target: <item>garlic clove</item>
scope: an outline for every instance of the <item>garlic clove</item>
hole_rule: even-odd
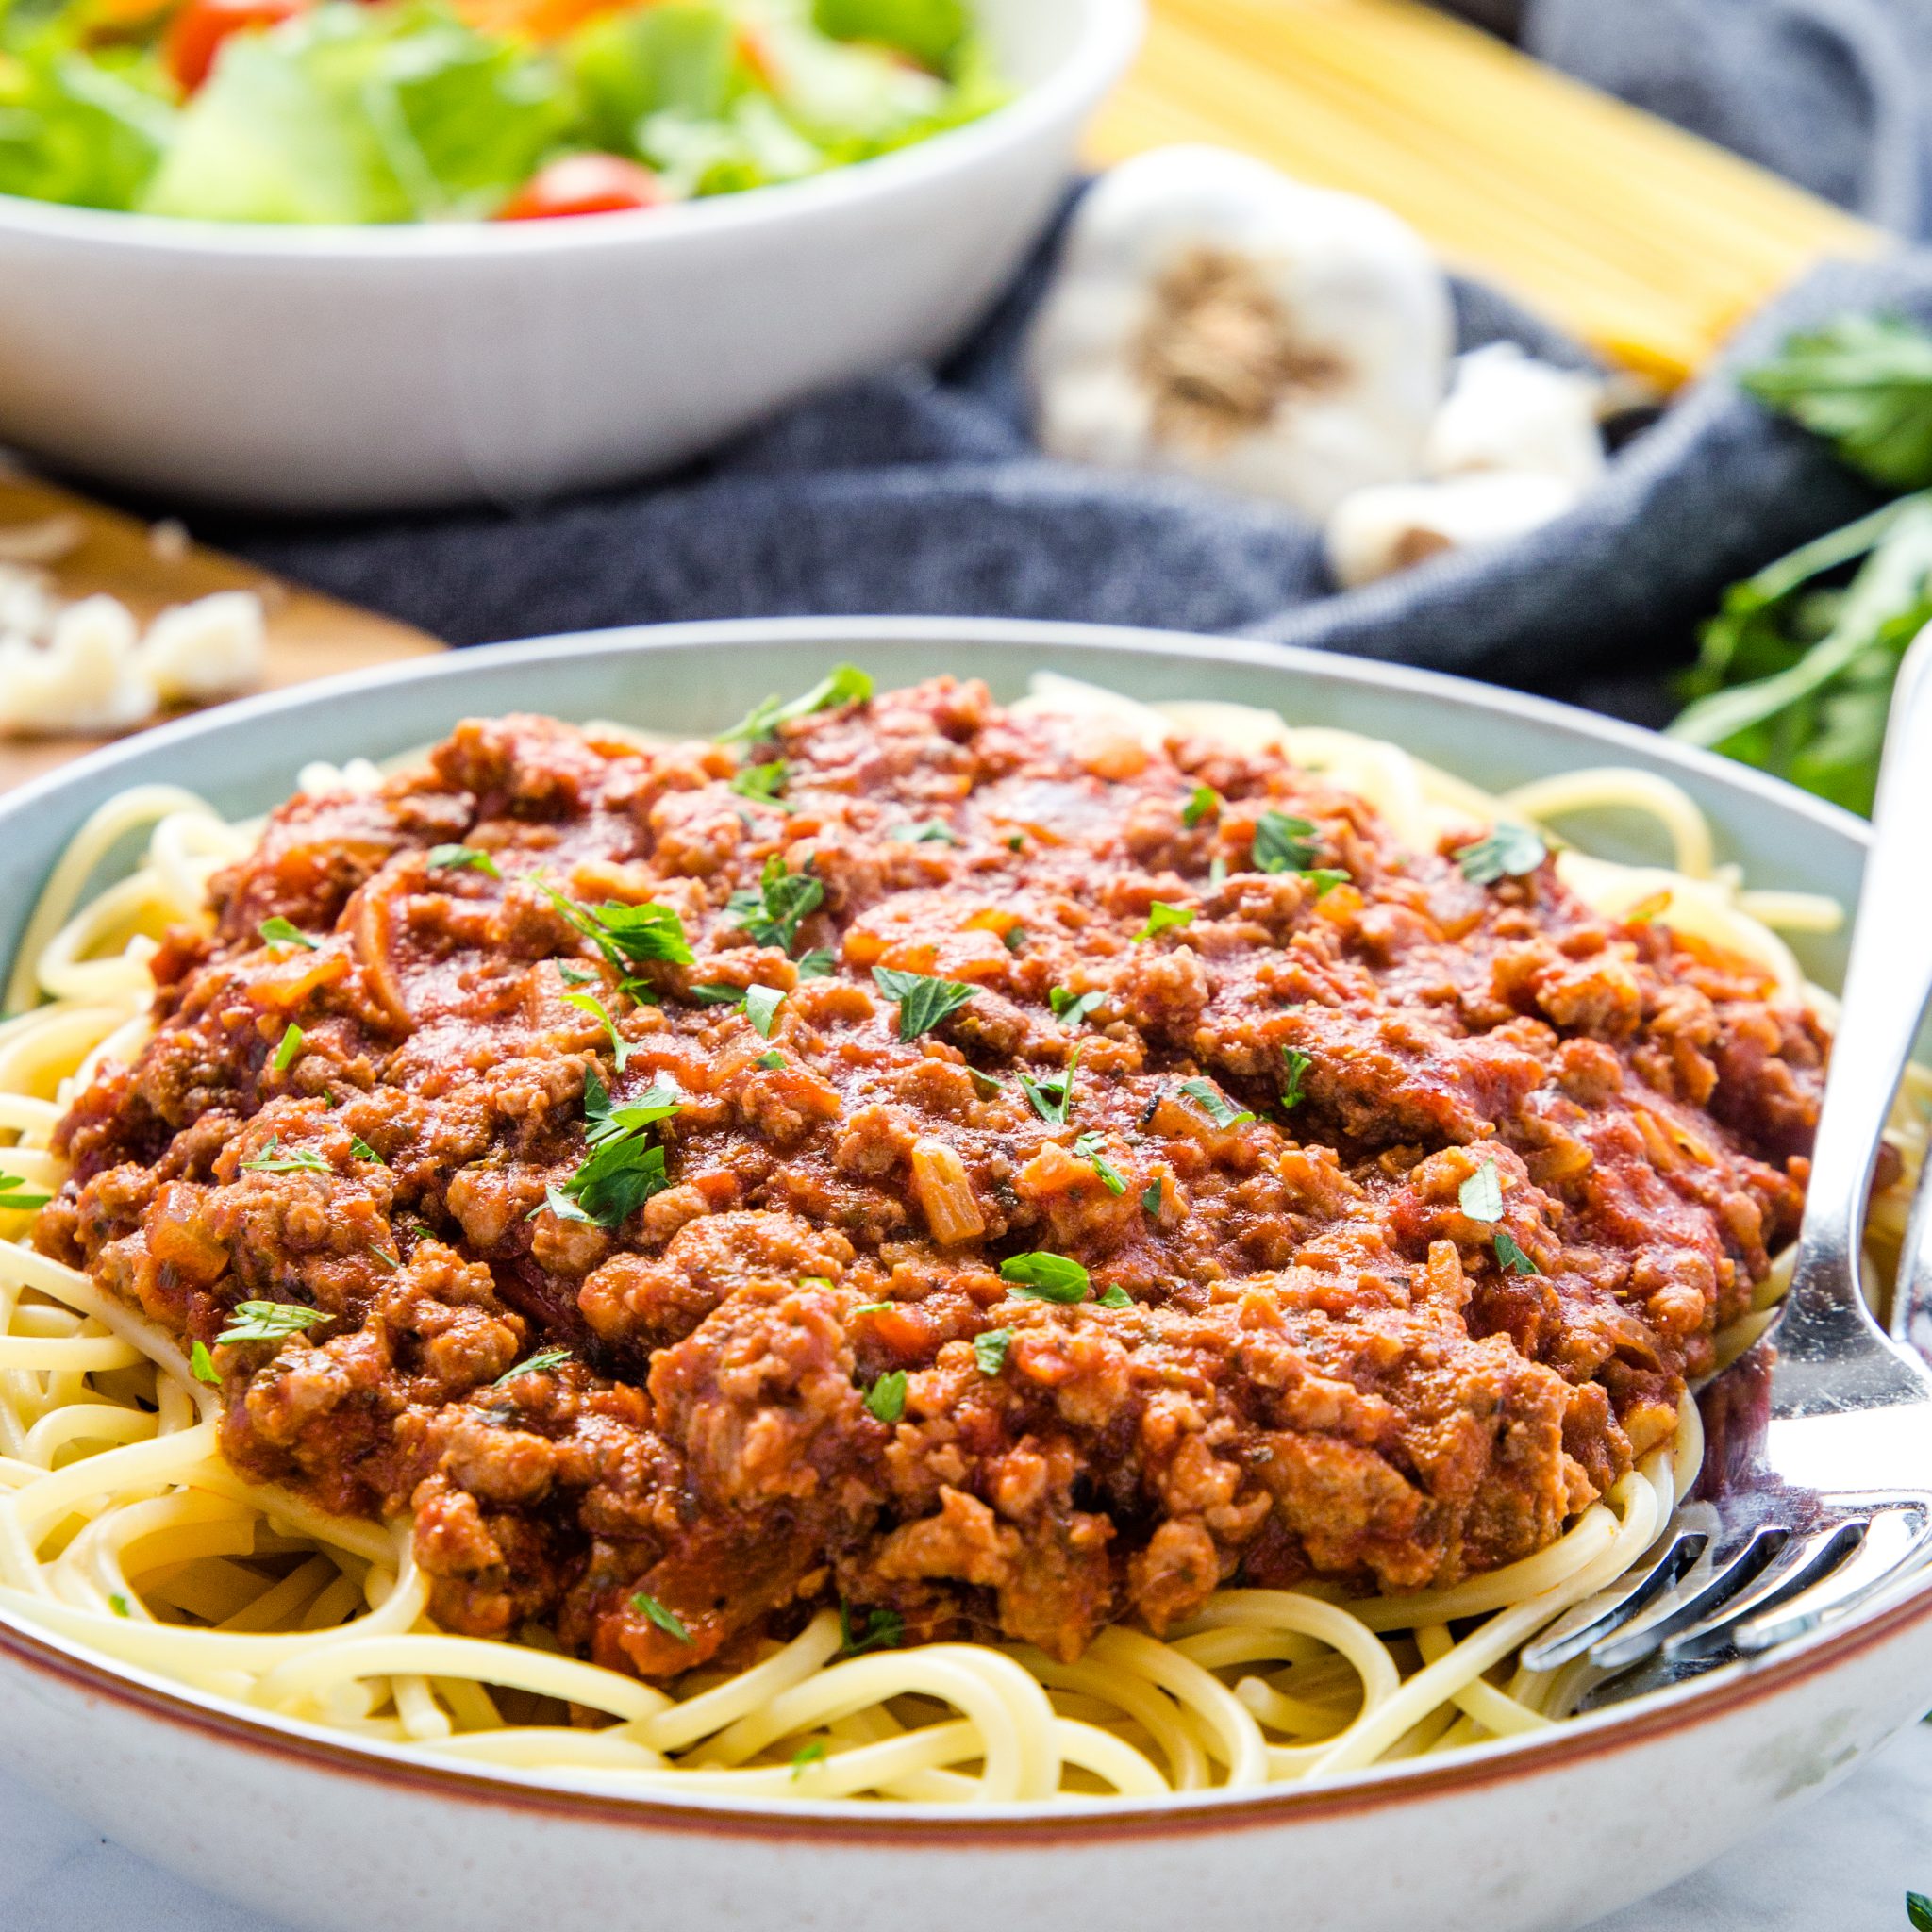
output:
[[[104,594],[87,597],[62,609],[54,620],[49,641],[43,647],[16,633],[0,640],[0,729],[29,733],[114,731],[151,717],[158,702],[153,686],[136,661],[136,625],[125,606]]]
[[[1119,165],[1087,193],[1074,216],[1055,281],[1035,322],[1026,355],[1039,441],[1049,454],[1079,461],[1174,472],[1288,504],[1320,519],[1355,489],[1413,475],[1444,384],[1454,326],[1447,282],[1421,238],[1387,209],[1356,197],[1308,187],[1251,158],[1216,148],[1194,145],[1152,151]]]
[[[1476,472],[1504,471],[1534,473],[1557,477],[1582,491],[1605,471],[1605,458],[1598,425],[1605,387],[1597,378],[1538,361],[1511,342],[1496,342],[1457,358],[1450,391],[1430,425],[1422,458],[1425,475],[1439,478]]]
[[[200,703],[255,688],[262,679],[266,659],[265,618],[260,597],[249,590],[218,592],[167,610],[155,619],[137,650],[140,665],[164,703]]]
[[[1344,588],[1354,588],[1413,566],[1444,551],[1500,542],[1524,533],[1564,513],[1581,494],[1577,487],[1557,477],[1524,472],[1489,471],[1437,481],[1377,486],[1356,492],[1339,505],[1324,537],[1331,574]]]

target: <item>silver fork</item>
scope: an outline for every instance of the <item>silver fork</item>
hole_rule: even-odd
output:
[[[1762,1342],[1706,1390],[1707,1449],[1699,1499],[1682,1508],[1640,1572],[1560,1618],[1522,1653],[1529,1669],[1549,1670],[1581,1657],[1606,1674],[1583,1699],[1598,1707],[1844,1621],[1932,1553],[1932,1374],[1916,1354],[1886,1338],[1859,1291],[1862,1225],[1884,1120],[1911,1053],[1932,985],[1932,885],[1925,861],[1932,840],[1932,628],[1909,651],[1898,679],[1840,1022],[1818,1132],[1792,1284],[1770,1349]],[[1922,1183],[1914,1229],[1932,1229],[1932,1189]],[[1931,1238],[1907,1245],[1908,1259],[1932,1249]]]

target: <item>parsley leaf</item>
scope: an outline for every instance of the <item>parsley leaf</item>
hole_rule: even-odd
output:
[[[1319,900],[1335,887],[1350,881],[1350,875],[1346,871],[1326,868],[1302,869],[1297,874],[1314,887],[1314,896]]]
[[[832,976],[836,962],[834,952],[826,948],[813,949],[799,957],[796,962],[797,974],[801,981]]]
[[[285,1154],[278,1153],[279,1136],[272,1135],[259,1155],[239,1163],[240,1170],[275,1174],[304,1172],[328,1174],[333,1172],[327,1161],[314,1149],[299,1148]]]
[[[205,1343],[196,1339],[192,1344],[190,1355],[191,1374],[195,1380],[208,1386],[219,1386],[221,1378],[212,1362],[211,1356]]]
[[[357,1135],[351,1135],[351,1151],[353,1158],[387,1166],[382,1156],[360,1137]]]
[[[1211,886],[1218,887],[1225,883],[1227,875],[1227,866],[1224,858],[1217,854],[1210,861],[1208,871],[1208,879]]]
[[[1262,812],[1257,824],[1252,843],[1252,857],[1255,869],[1267,874],[1304,870],[1311,865],[1317,851],[1318,827],[1305,818],[1271,810]]]
[[[664,1148],[627,1134],[610,1139],[597,1147],[561,1186],[561,1192],[574,1200],[592,1223],[613,1233],[650,1198],[669,1186]]]
[[[1116,1285],[1108,1288],[1098,1298],[1098,1306],[1110,1309],[1129,1308],[1135,1306],[1131,1296],[1123,1289]]]
[[[792,808],[780,795],[789,777],[789,765],[784,758],[741,765],[729,781],[729,790],[738,795],[772,805],[782,811],[790,812]]]
[[[1816,331],[1790,336],[1773,359],[1742,375],[1742,386],[1763,403],[1835,444],[1840,458],[1894,491],[1932,486],[1932,333],[1902,316],[1854,312],[1837,317]]]
[[[1151,904],[1146,924],[1133,938],[1136,944],[1149,940],[1165,930],[1190,926],[1197,915],[1193,908],[1181,908],[1157,900]]]
[[[620,1074],[625,1071],[632,1045],[619,1035],[613,1021],[604,1004],[594,995],[585,992],[565,994],[564,1003],[593,1017],[602,1024],[609,1040],[616,1070]]]
[[[758,704],[740,723],[719,736],[718,742],[758,741],[774,736],[778,725],[836,706],[868,701],[874,692],[873,680],[867,674],[849,664],[841,664],[810,690],[787,704],[774,693]]]
[[[301,1305],[290,1305],[256,1300],[242,1301],[231,1311],[229,1324],[216,1338],[218,1344],[281,1340],[333,1319],[327,1312]]]
[[[513,1365],[496,1379],[491,1386],[500,1388],[522,1375],[551,1371],[574,1359],[574,1352],[568,1348],[551,1348],[540,1351]]]
[[[121,1592],[111,1592],[108,1599],[112,1613],[117,1617],[125,1619],[132,1619],[132,1610],[128,1597]]]
[[[1078,1025],[1090,1012],[1102,1004],[1107,996],[1105,991],[1093,991],[1076,996],[1064,988],[1057,986],[1049,991],[1049,1003],[1055,1015],[1070,1027]]]
[[[984,1331],[975,1338],[973,1344],[975,1362],[981,1374],[990,1378],[997,1377],[1003,1372],[1012,1339],[1012,1330],[1002,1327]]]
[[[1906,1896],[1908,1923],[1915,1932],[1932,1932],[1932,1899],[1922,1893],[1908,1891]]]
[[[1524,876],[1534,873],[1547,858],[1547,847],[1538,833],[1528,827],[1507,822],[1498,824],[1487,837],[1457,850],[1454,857],[1467,880],[1478,886],[1493,885],[1507,877]]]
[[[483,850],[457,843],[446,843],[432,847],[427,856],[427,864],[432,869],[470,869],[477,871],[494,879],[501,879],[501,874],[491,856]]]
[[[893,1371],[879,1377],[867,1392],[864,1401],[866,1408],[877,1420],[887,1424],[896,1424],[904,1415],[908,1379],[907,1371]]]
[[[631,1607],[646,1617],[652,1624],[688,1645],[693,1641],[685,1625],[677,1616],[648,1592],[638,1591],[631,1598]]]
[[[678,1113],[684,1103],[682,1093],[666,1082],[656,1080],[634,1101],[613,1108],[607,1090],[593,1066],[587,1068],[583,1097],[587,1124],[587,1139],[593,1146],[625,1134],[634,1133]]]
[[[939,977],[883,967],[873,968],[873,978],[885,996],[898,1003],[897,1038],[908,1042],[929,1031],[975,996],[974,987]]]
[[[598,983],[601,977],[594,970],[568,960],[557,961],[559,975],[566,984],[576,986]]]
[[[863,1624],[855,1631],[851,1608],[841,1599],[839,1610],[841,1643],[839,1657],[857,1657],[870,1651],[898,1647],[904,1640],[904,1618],[900,1613],[886,1607],[862,1611]]]
[[[1462,1213],[1471,1219],[1488,1224],[1500,1220],[1505,1209],[1500,1174],[1493,1160],[1485,1159],[1474,1173],[1462,1181],[1458,1190],[1458,1203]]]
[[[1070,1057],[1064,1071],[1057,1074],[1037,1078],[1022,1071],[1017,1076],[1027,1099],[1040,1118],[1048,1124],[1061,1126],[1068,1124],[1079,1053],[1077,1047]]]
[[[0,1208],[25,1210],[37,1209],[46,1205],[52,1197],[45,1191],[30,1188],[22,1177],[0,1172]]]
[[[765,862],[758,889],[739,888],[730,894],[724,909],[728,919],[758,944],[791,952],[801,922],[824,901],[824,883],[808,874],[791,874],[782,858],[774,854]]]
[[[1060,1304],[1072,1304],[1083,1300],[1088,1291],[1091,1280],[1088,1270],[1075,1260],[1048,1252],[1037,1251],[1014,1256],[1001,1264],[1000,1274],[1016,1295]]]
[[[271,1061],[273,1070],[279,1073],[288,1071],[301,1052],[306,1035],[298,1024],[291,1024],[283,1034]]]
[[[1144,1191],[1141,1196],[1141,1205],[1144,1212],[1151,1217],[1158,1219],[1162,1206],[1162,1180],[1157,1176]]]
[[[259,922],[258,930],[263,941],[271,945],[292,945],[310,950],[318,950],[317,942],[309,938],[285,917],[275,916]]]
[[[1507,1230],[1498,1230],[1493,1239],[1493,1245],[1498,1263],[1507,1273],[1525,1275],[1539,1275],[1541,1271]]]
[[[1204,783],[1195,789],[1182,812],[1183,823],[1190,829],[1196,828],[1205,819],[1218,814],[1224,802],[1220,794],[1210,786]]]
[[[1257,1116],[1251,1110],[1239,1109],[1224,1096],[1211,1081],[1200,1076],[1180,1082],[1180,1091],[1191,1098],[1206,1112],[1216,1126],[1224,1129],[1255,1120]]]
[[[1104,1136],[1094,1130],[1081,1133],[1074,1142],[1074,1153],[1088,1162],[1111,1194],[1118,1196],[1124,1192],[1126,1184],[1116,1169],[1108,1161],[1102,1150],[1105,1144]]]
[[[1287,1069],[1287,1083],[1280,1093],[1280,1104],[1285,1108],[1291,1108],[1306,1097],[1304,1079],[1313,1061],[1307,1054],[1293,1046],[1284,1046],[1282,1051]]]
[[[753,1065],[763,1071],[774,1071],[785,1066],[784,1055],[775,1048],[758,1056]]]
[[[1002,941],[1009,953],[1017,955],[1026,943],[1027,931],[1024,924],[1016,924],[1002,933]]]
[[[596,907],[584,906],[543,883],[541,888],[557,910],[574,929],[591,941],[608,963],[622,973],[628,964],[658,960],[690,966],[694,958],[686,939],[681,920],[673,908],[654,902],[637,906],[609,900]]]
[[[746,988],[724,982],[692,982],[685,988],[687,996],[700,1005],[737,1006],[745,1001]]]
[[[942,820],[933,819],[923,823],[902,824],[891,827],[886,835],[889,840],[898,842],[941,842],[957,848],[963,842]]]
[[[982,1098],[994,1098],[1004,1091],[1003,1084],[997,1077],[977,1068],[968,1065],[965,1070],[977,1094]]]
[[[778,1008],[787,996],[783,991],[760,985],[753,985],[745,991],[745,1009],[752,1025],[760,1037],[769,1039],[774,1026]]]
[[[591,1217],[555,1185],[546,1187],[544,1201],[525,1218],[532,1219],[546,1208],[561,1220],[592,1225]]]
[[[827,1746],[824,1740],[815,1740],[802,1746],[791,1758],[791,1776],[794,1780],[800,1778],[809,1765],[824,1760],[827,1755]]]

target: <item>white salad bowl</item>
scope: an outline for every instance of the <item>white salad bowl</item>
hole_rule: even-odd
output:
[[[1924,1583],[1844,1626],[1652,1696],[1514,1740],[1383,1768],[1324,1786],[1067,1807],[1030,1804],[970,1813],[930,1806],[599,1795],[553,1777],[406,1757],[122,1668],[0,1606],[0,1759],[137,1851],[293,1925],[344,1932],[383,1924],[414,1932],[593,1932],[662,1922],[703,1932],[915,1923],[931,1932],[1174,1932],[1175,1927],[1292,1924],[1301,1932],[1563,1932],[1666,1885],[1843,1774],[1932,1705],[1932,1585]],[[96,755],[0,799],[0,957],[11,947],[48,866],[87,814],[109,794],[141,782],[185,783],[239,814],[282,798],[305,760],[393,754],[443,734],[459,717],[530,708],[708,733],[771,691],[802,691],[842,658],[891,686],[945,672],[983,676],[1007,698],[1049,667],[1143,698],[1216,697],[1390,739],[1497,791],[1562,771],[1618,762],[1663,774],[1690,791],[1754,884],[1857,896],[1865,833],[1848,815],[1758,774],[1613,722],[1440,675],[1250,642],[1065,625],[881,619],[714,624],[605,633],[490,648],[251,700],[179,723]],[[1841,939],[1802,943],[1806,970],[1832,984],[1842,964]]]
[[[986,117],[896,153],[798,182],[653,210],[541,222],[314,228],[232,225],[72,208],[0,195],[0,441],[87,478],[160,494],[270,510],[357,510],[524,499],[624,480],[700,452],[791,399],[902,359],[940,357],[971,331],[1042,231],[1069,182],[1079,131],[1139,42],[1142,0],[976,0],[978,21],[1014,98]]]

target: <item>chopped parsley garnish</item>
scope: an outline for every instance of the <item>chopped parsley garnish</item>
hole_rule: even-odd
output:
[[[1345,871],[1328,868],[1302,869],[1297,875],[1310,883],[1314,890],[1314,895],[1318,900],[1339,885],[1349,882],[1350,874]]]
[[[1286,1045],[1282,1050],[1287,1071],[1287,1080],[1280,1095],[1280,1104],[1285,1108],[1291,1108],[1306,1097],[1305,1077],[1312,1063],[1311,1058],[1300,1049]]]
[[[1474,1174],[1463,1180],[1458,1191],[1458,1202],[1461,1211],[1471,1219],[1487,1224],[1500,1220],[1505,1209],[1500,1174],[1493,1160],[1485,1159]]]
[[[908,1378],[906,1371],[891,1372],[879,1377],[865,1394],[865,1407],[874,1418],[884,1424],[895,1424],[902,1419],[905,1407]]]
[[[997,1377],[1004,1369],[1012,1339],[1012,1330],[1002,1327],[985,1331],[975,1337],[973,1345],[975,1361],[980,1373],[990,1378]]]
[[[218,1344],[283,1340],[333,1319],[327,1312],[305,1306],[248,1300],[239,1303],[231,1312],[229,1325],[216,1337]]]
[[[1088,1162],[1111,1194],[1118,1196],[1124,1192],[1126,1182],[1106,1158],[1103,1150],[1105,1143],[1104,1138],[1099,1132],[1090,1131],[1081,1134],[1074,1142],[1074,1153]]]
[[[1071,1304],[1082,1301],[1088,1292],[1091,1279],[1087,1269],[1075,1260],[1050,1252],[1037,1251],[1014,1256],[1001,1264],[1000,1274],[1016,1295],[1060,1304]]]
[[[824,901],[824,883],[808,873],[791,874],[782,858],[774,853],[765,863],[758,889],[740,888],[730,894],[724,909],[728,918],[758,945],[774,946],[790,954],[792,949],[800,924]]]
[[[372,1258],[390,1271],[399,1271],[402,1265],[400,1257],[377,1246],[370,1245],[363,1250]]]
[[[783,991],[760,985],[753,985],[745,990],[745,1009],[752,1025],[760,1037],[769,1039],[775,1024],[777,1011],[787,995]]]
[[[686,987],[687,997],[701,1005],[737,1006],[745,999],[746,988],[721,982],[693,982]]]
[[[1210,785],[1203,784],[1195,789],[1182,812],[1183,823],[1190,829],[1196,828],[1205,819],[1218,814],[1224,802],[1221,796]]]
[[[1498,824],[1487,837],[1457,850],[1454,856],[1466,879],[1479,886],[1494,885],[1505,878],[1532,874],[1549,855],[1544,840],[1531,828],[1507,822]]]
[[[1037,1078],[1024,1072],[1017,1074],[1021,1086],[1037,1115],[1048,1124],[1061,1126],[1068,1124],[1079,1053],[1076,1047],[1063,1071],[1057,1074]]]
[[[882,993],[899,1004],[897,1038],[908,1042],[932,1029],[974,996],[975,988],[940,977],[876,966],[872,974]]]
[[[122,1592],[112,1592],[108,1599],[112,1613],[117,1617],[124,1619],[132,1619],[132,1611],[128,1597]]]
[[[592,1067],[586,1074],[584,1099],[590,1156],[560,1187],[546,1191],[546,1206],[564,1218],[586,1220],[613,1232],[646,1201],[669,1185],[664,1148],[645,1141],[642,1134],[652,1124],[677,1112],[684,1103],[674,1090],[655,1084],[636,1102],[613,1108],[608,1091]],[[563,1201],[574,1203],[575,1213],[558,1204]]]
[[[836,961],[834,953],[828,948],[815,948],[799,957],[796,962],[797,974],[802,981],[831,976],[835,969]]]
[[[1106,997],[1105,991],[1096,991],[1075,995],[1064,988],[1056,986],[1049,991],[1049,1002],[1055,1016],[1070,1027],[1079,1024],[1089,1013],[1103,1003]]]
[[[1219,887],[1225,882],[1227,875],[1227,866],[1225,858],[1217,855],[1210,859],[1208,876],[1210,886]]]
[[[1196,1077],[1180,1082],[1180,1091],[1198,1105],[1206,1112],[1216,1126],[1224,1129],[1255,1120],[1256,1116],[1252,1110],[1238,1109],[1208,1079]]]
[[[1162,1180],[1157,1176],[1142,1192],[1141,1205],[1144,1212],[1151,1217],[1158,1219],[1162,1207]]]
[[[868,1315],[891,1311],[897,1305],[891,1301],[875,1301],[857,1306],[848,1311],[851,1316]],[[829,1290],[833,1285],[828,1277],[809,1276],[801,1278],[800,1287],[820,1287]]]
[[[1157,900],[1151,904],[1146,924],[1133,938],[1136,943],[1151,940],[1164,930],[1183,928],[1191,925],[1196,916],[1194,908],[1178,907]]]
[[[260,921],[258,931],[263,941],[271,945],[292,945],[310,950],[317,950],[317,942],[309,938],[285,917],[275,916]]]
[[[861,1624],[855,1629],[852,1608],[841,1600],[839,1610],[841,1643],[839,1655],[843,1657],[855,1657],[871,1651],[899,1647],[904,1638],[904,1617],[898,1612],[885,1607],[860,1611]]]
[[[278,1152],[279,1135],[272,1135],[260,1154],[238,1164],[242,1170],[273,1174],[305,1172],[329,1174],[332,1170],[327,1162],[314,1149],[301,1148],[283,1154]]]
[[[1262,812],[1257,824],[1252,845],[1254,869],[1270,874],[1304,870],[1312,864],[1317,849],[1318,829],[1311,822],[1300,817],[1271,810]]]
[[[305,1039],[304,1031],[298,1024],[291,1024],[284,1033],[274,1054],[271,1064],[274,1072],[286,1072],[302,1051]]]
[[[721,743],[758,741],[774,736],[778,725],[836,706],[867,701],[873,695],[873,680],[867,674],[851,665],[842,663],[804,694],[786,703],[774,693],[754,708],[743,720],[718,737]]]
[[[613,1108],[607,1090],[593,1066],[586,1071],[583,1099],[587,1123],[587,1139],[593,1146],[640,1130],[676,1114],[684,1105],[683,1096],[675,1087],[656,1079],[636,1100]]]
[[[566,984],[576,986],[597,983],[601,977],[594,970],[572,961],[562,960],[557,962],[559,975]]]
[[[968,1066],[965,1070],[977,1094],[983,1098],[993,1098],[1004,1091],[1003,1083],[995,1076],[977,1068]]]
[[[1008,836],[1006,842],[1008,849],[1015,853],[1019,853],[1024,849],[1024,836],[1016,832]]]
[[[1527,1275],[1536,1275],[1540,1274],[1538,1267],[1507,1230],[1498,1230],[1492,1240],[1498,1264],[1507,1273]]]
[[[30,1188],[22,1177],[0,1172],[0,1208],[29,1210],[44,1207],[51,1197],[47,1192]]]
[[[1131,1297],[1118,1285],[1108,1288],[1098,1298],[1098,1306],[1110,1309],[1129,1308],[1135,1306]]]
[[[887,838],[898,842],[941,842],[957,848],[963,842],[943,821],[934,819],[922,823],[897,825],[888,831]]]
[[[190,1354],[191,1374],[195,1380],[208,1386],[220,1386],[220,1376],[212,1362],[211,1356],[205,1343],[196,1339],[192,1344]]]
[[[510,1367],[491,1384],[491,1388],[500,1388],[522,1375],[551,1371],[573,1359],[573,1351],[568,1348],[553,1348],[540,1351]]]
[[[632,1045],[619,1035],[612,1018],[604,1005],[596,996],[586,992],[575,992],[565,995],[565,1004],[592,1016],[600,1023],[608,1037],[617,1073],[625,1071]]]
[[[758,1056],[754,1064],[759,1069],[765,1071],[774,1071],[784,1066],[785,1062],[784,1055],[775,1048]]]
[[[537,1208],[532,1209],[528,1219],[547,1209],[561,1220],[593,1225],[591,1217],[555,1185],[546,1187],[544,1202]]]
[[[1908,1891],[1906,1896],[1908,1924],[1917,1932],[1932,1932],[1932,1899],[1924,1894]]]
[[[446,843],[432,847],[427,856],[427,864],[432,869],[472,869],[500,880],[501,874],[491,856],[487,851],[458,843]]]
[[[802,1776],[805,1771],[812,1764],[824,1760],[827,1755],[827,1746],[824,1740],[815,1740],[802,1746],[791,1758],[791,1775],[794,1780]]]
[[[790,774],[787,760],[780,758],[765,762],[746,764],[741,767],[729,780],[729,790],[738,795],[772,805],[781,811],[789,812],[793,808],[780,797]]]
[[[693,1641],[682,1621],[654,1596],[640,1590],[630,1599],[631,1607],[647,1618],[649,1622],[667,1634],[689,1645]]]
[[[351,1151],[353,1158],[387,1166],[382,1156],[360,1137],[357,1135],[351,1135]]]
[[[1009,953],[1017,955],[1026,942],[1027,931],[1023,924],[1016,924],[1007,929],[1002,935],[1002,941]]]
[[[673,908],[654,902],[637,906],[610,900],[595,907],[582,905],[545,884],[541,887],[555,908],[573,928],[592,941],[608,962],[623,974],[628,964],[657,961],[688,966],[694,957],[686,940],[681,920]]]

